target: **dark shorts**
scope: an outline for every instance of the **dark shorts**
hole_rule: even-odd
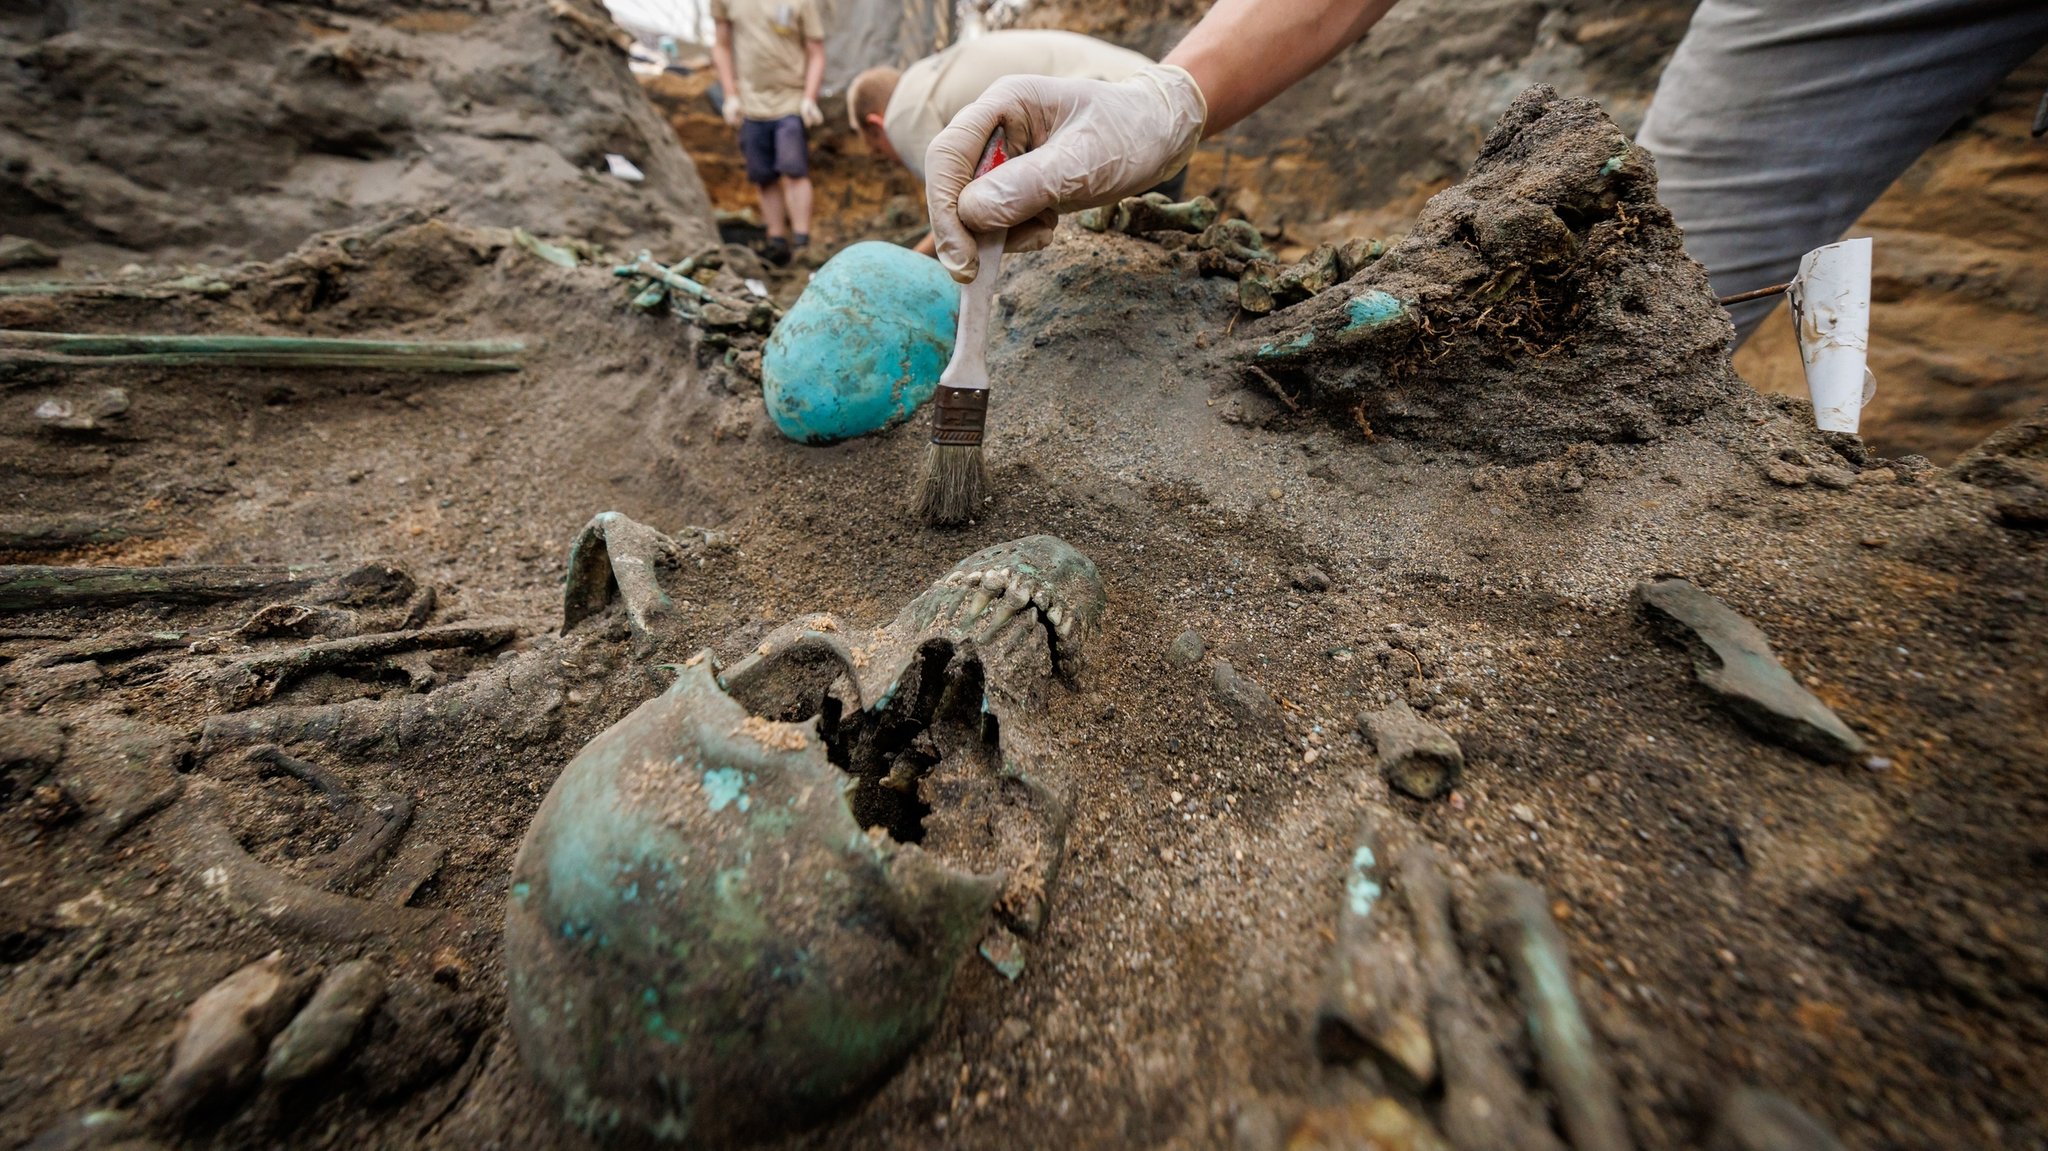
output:
[[[778,177],[801,178],[808,176],[806,134],[800,116],[789,116],[774,120],[744,119],[740,129],[740,144],[749,181],[757,186],[773,183]]]

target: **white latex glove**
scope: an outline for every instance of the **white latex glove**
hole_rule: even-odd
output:
[[[956,281],[971,282],[979,265],[975,234],[1009,228],[1008,250],[1030,250],[1048,243],[1058,215],[1114,202],[1142,192],[1170,177],[1187,163],[1201,137],[1207,114],[1206,100],[1191,75],[1179,66],[1154,64],[1119,82],[1014,75],[995,82],[980,99],[961,110],[929,146],[925,159],[928,204],[939,260]],[[1005,130],[1012,157],[981,179],[969,181],[988,139],[999,126]]]
[[[800,117],[804,127],[812,129],[818,127],[824,121],[824,116],[819,106],[814,100],[805,99],[801,102],[800,111]]]
[[[744,107],[738,95],[730,95],[725,98],[722,107],[722,117],[729,126],[738,127],[744,117]]]

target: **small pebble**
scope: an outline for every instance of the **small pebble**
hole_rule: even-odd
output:
[[[1321,592],[1329,590],[1333,585],[1331,577],[1320,568],[1311,564],[1295,569],[1291,576],[1291,583],[1295,588],[1310,592]]]
[[[1537,822],[1537,815],[1534,809],[1525,804],[1518,803],[1510,805],[1510,813],[1519,821],[1532,826]]]
[[[1879,756],[1869,756],[1864,762],[1865,769],[1875,772],[1888,771],[1893,765],[1893,760],[1887,757]]]

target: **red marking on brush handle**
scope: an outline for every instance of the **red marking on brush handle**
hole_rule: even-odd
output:
[[[990,138],[973,173],[973,178],[979,178],[1006,161],[1009,157],[1007,152],[1005,134],[1000,126]]]

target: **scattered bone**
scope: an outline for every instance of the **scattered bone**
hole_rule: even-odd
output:
[[[389,657],[422,649],[457,649],[482,652],[502,645],[517,636],[516,625],[501,621],[440,625],[416,630],[379,633],[316,643],[282,652],[258,654],[233,663],[214,676],[214,688],[224,708],[237,711],[268,700],[289,683],[314,672],[365,663],[389,663]]]
[[[328,972],[310,999],[272,1043],[261,1073],[264,1083],[278,1086],[303,1080],[334,1066],[356,1039],[370,1015],[383,1000],[386,985],[383,970],[371,961],[356,959]]]
[[[36,420],[46,427],[58,430],[79,432],[104,430],[108,421],[124,416],[131,406],[126,390],[110,387],[99,390],[89,401],[60,398],[45,400],[37,405],[33,413]]]
[[[340,943],[427,933],[446,920],[440,913],[406,907],[385,906],[329,892],[292,880],[261,863],[244,850],[213,809],[219,805],[218,783],[195,779],[185,818],[178,824],[178,857],[188,874],[242,915],[307,937]]]
[[[292,979],[285,970],[282,952],[276,952],[242,968],[200,996],[186,1012],[175,1043],[171,1067],[147,1101],[151,1114],[173,1122],[203,1105],[232,1095],[252,1084],[269,1038],[283,1026],[304,990],[304,982]]]
[[[1487,883],[1487,935],[1507,965],[1525,1009],[1527,1029],[1536,1052],[1540,1072],[1556,1098],[1561,1123],[1574,1151],[1628,1151],[1633,1145],[1620,1109],[1614,1081],[1598,1050],[1594,1036],[1573,991],[1567,948],[1540,888],[1518,877],[1497,874]]]
[[[1680,578],[1637,585],[1636,598],[1662,633],[1693,652],[1696,679],[1720,698],[1736,718],[1760,735],[1818,759],[1830,762],[1851,762],[1867,754],[1867,746],[1839,717],[1784,669],[1760,629],[1719,600]]]
[[[1774,1093],[1751,1087],[1741,1087],[1732,1091],[1722,1107],[1715,1130],[1707,1145],[1707,1151],[1843,1151],[1843,1146],[1826,1127],[1790,1101]]]
[[[1437,1059],[1428,1028],[1427,987],[1418,966],[1414,922],[1405,901],[1398,897],[1402,861],[1415,838],[1392,812],[1369,812],[1347,863],[1339,904],[1336,948],[1315,1023],[1315,1044],[1325,1062],[1351,1062],[1369,1055],[1396,1073],[1410,1090],[1421,1092],[1436,1079]]]
[[[636,648],[644,652],[653,649],[676,607],[658,583],[657,571],[680,566],[683,548],[673,539],[615,512],[604,512],[590,520],[571,547],[564,590],[563,632],[605,609],[615,598],[622,600]]]
[[[406,846],[368,897],[372,903],[402,908],[409,904],[423,886],[437,875],[446,858],[446,849],[429,841]]]
[[[1215,224],[1219,210],[1214,201],[1205,196],[1197,196],[1187,201],[1177,203],[1163,193],[1149,192],[1141,196],[1127,197],[1115,204],[1086,210],[1077,217],[1078,226],[1097,232],[1108,231],[1136,235],[1167,232],[1200,233]]]
[[[1372,739],[1383,771],[1390,785],[1404,794],[1420,800],[1432,800],[1449,792],[1460,780],[1464,762],[1461,747],[1448,733],[1416,715],[1408,704],[1398,700],[1385,710],[1360,714],[1359,728]]]
[[[1563,1151],[1542,1108],[1523,1088],[1519,1077],[1507,1062],[1493,1032],[1481,1022],[1465,973],[1464,963],[1451,922],[1451,894],[1441,858],[1433,846],[1420,841],[1403,853],[1400,869],[1402,893],[1414,919],[1419,962],[1428,984],[1431,1025],[1444,1085],[1441,1119],[1445,1132],[1459,1151]]]
[[[307,877],[329,891],[344,892],[362,881],[384,858],[408,826],[414,809],[411,798],[402,794],[387,796],[374,805],[365,803],[334,773],[313,763],[291,757],[272,745],[250,750],[250,761],[267,764],[298,778],[322,794],[333,814],[354,827],[349,837],[333,850],[306,862]]]
[[[47,668],[75,662],[95,662],[119,659],[151,651],[183,647],[190,641],[187,633],[172,631],[148,632],[121,631],[72,641],[41,650],[21,661],[21,666],[29,668]]]
[[[267,605],[256,612],[235,631],[234,636],[244,642],[280,636],[299,638],[346,636],[356,632],[359,618],[354,611],[292,602]]]
[[[204,603],[292,593],[347,574],[348,569],[331,565],[244,565],[131,568],[55,567],[38,565],[0,566],[0,612],[85,606],[114,606],[141,601]]]

